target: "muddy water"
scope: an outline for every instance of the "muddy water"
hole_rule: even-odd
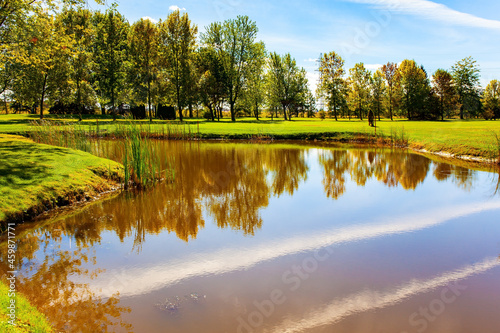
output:
[[[75,210],[61,212],[17,228],[18,286],[51,320],[59,331],[79,332],[320,332],[498,332],[500,325],[498,310],[500,295],[500,240],[498,172],[477,171],[397,150],[277,145],[159,142],[158,151],[169,157],[175,172],[175,180],[138,193],[124,192]],[[102,154],[113,155],[115,142],[102,149]]]

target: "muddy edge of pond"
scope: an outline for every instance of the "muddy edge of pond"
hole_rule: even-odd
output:
[[[117,182],[112,180],[103,179],[102,187],[96,188],[88,186],[86,190],[79,189],[70,191],[54,199],[42,201],[32,206],[26,210],[11,214],[1,221],[0,220],[0,225],[3,233],[9,223],[21,224],[30,222],[37,218],[53,213],[62,208],[70,210],[75,209],[110,196],[123,188],[123,184]]]

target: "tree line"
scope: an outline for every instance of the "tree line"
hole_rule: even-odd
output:
[[[492,80],[484,90],[480,87],[480,70],[475,60],[470,57],[460,60],[449,70],[439,69],[429,77],[424,67],[411,60],[405,59],[400,64],[389,62],[373,73],[366,69],[363,63],[359,63],[349,70],[349,75],[345,76],[344,61],[338,53],[332,52],[321,56],[319,61],[320,83],[316,94],[324,99],[329,114],[336,119],[339,115],[343,117],[357,117],[361,120],[372,112],[375,117],[385,116],[392,120],[396,116],[414,120],[451,118],[457,116],[461,119],[468,118],[483,117],[487,119],[495,119],[500,117],[499,90],[499,84],[498,80]]]
[[[0,92],[7,108],[8,100],[13,108],[29,107],[43,118],[44,108],[49,107],[51,113],[95,113],[99,105],[102,113],[116,114],[126,112],[127,107],[142,107],[142,116],[161,117],[162,106],[175,106],[173,118],[194,117],[194,110],[201,110],[205,118],[214,121],[223,117],[226,109],[234,122],[238,116],[252,116],[258,119],[263,112],[272,117],[282,117],[287,120],[300,115],[313,116],[319,104],[325,107],[318,114],[335,118],[400,117],[411,119],[441,119],[458,115],[462,118],[483,116],[488,119],[500,117],[498,81],[494,80],[483,91],[479,84],[479,68],[471,57],[458,62],[448,71],[440,69],[430,77],[422,66],[417,65],[414,60],[405,60],[399,64],[389,63],[373,73],[367,70],[362,62],[345,72],[343,59],[335,52],[322,55],[319,61],[320,78],[315,97],[309,88],[305,69],[298,66],[296,61],[289,53],[282,55],[267,50],[263,42],[257,40],[258,29],[255,22],[244,16],[211,24],[199,35],[197,26],[191,22],[187,13],[173,11],[165,19],[155,23],[148,19],[141,19],[131,24],[113,5],[103,11],[86,9],[84,1],[5,0],[0,8]]]

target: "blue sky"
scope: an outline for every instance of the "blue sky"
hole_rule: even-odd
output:
[[[376,0],[285,1],[199,0],[150,0],[134,1],[120,0],[118,10],[132,22],[142,17],[149,17],[154,20],[164,19],[174,7],[187,11],[193,23],[197,24],[201,33],[210,22],[234,18],[238,15],[247,15],[256,22],[259,29],[258,39],[264,41],[268,50],[283,53],[290,52],[299,65],[307,69],[312,88],[316,79],[316,59],[324,52],[337,51],[346,61],[346,70],[361,61],[371,70],[389,61],[400,62],[404,59],[413,59],[425,67],[430,76],[438,68],[449,69],[456,61],[471,55],[480,65],[483,86],[493,79],[500,79],[500,2],[491,0],[476,1]]]

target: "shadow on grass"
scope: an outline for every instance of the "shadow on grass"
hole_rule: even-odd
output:
[[[0,144],[0,154],[2,157],[2,162],[0,165],[0,186],[15,189],[19,189],[26,186],[39,184],[44,179],[48,178],[53,174],[52,169],[48,164],[51,162],[54,163],[54,159],[51,159],[46,156],[54,156],[59,157],[64,156],[68,153],[64,149],[56,147],[51,147],[41,150],[33,145],[20,143],[7,142]]]

